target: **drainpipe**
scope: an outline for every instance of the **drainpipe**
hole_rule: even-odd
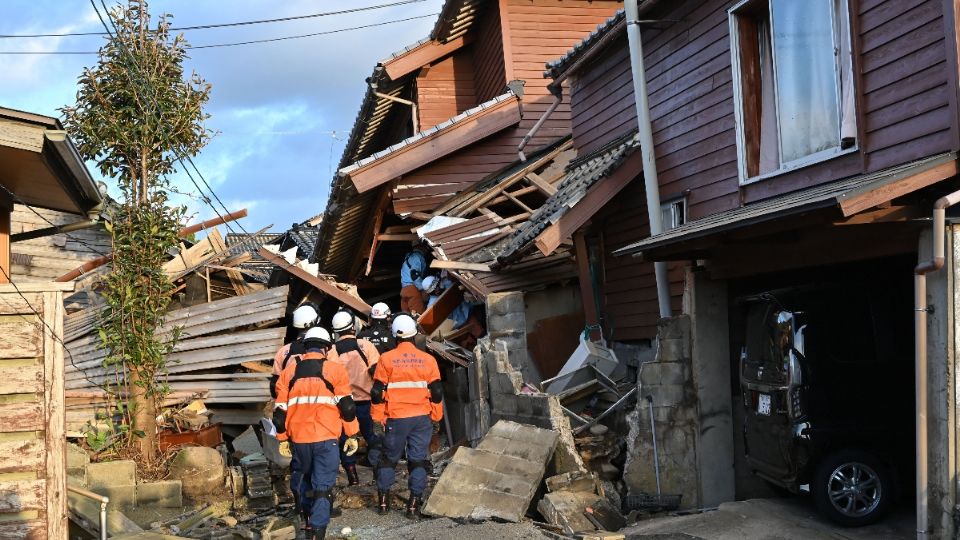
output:
[[[934,205],[933,214],[933,258],[918,265],[915,269],[915,373],[916,427],[916,492],[917,536],[918,540],[925,540],[929,538],[928,501],[928,445],[927,422],[928,411],[927,388],[927,315],[929,311],[926,290],[926,274],[940,270],[945,265],[945,241],[944,237],[946,209],[960,202],[960,191],[956,191],[937,200]]]
[[[562,81],[558,80],[550,85],[550,89],[554,96],[554,100],[529,131],[523,138],[517,149],[519,160],[526,163],[527,159],[523,151],[525,147],[532,139],[547,119],[556,109],[562,103],[562,87],[557,83]]]
[[[412,101],[382,93],[377,90],[378,84],[374,81],[368,79],[370,87],[374,95],[380,98],[410,106],[412,111],[412,121],[413,133],[415,134],[419,132],[418,112],[417,104]]]
[[[663,232],[662,219],[655,155],[645,75],[638,5],[638,0],[625,0],[624,5],[625,9],[634,92],[642,159],[650,235],[655,236]],[[660,261],[654,263],[660,317],[671,317],[669,285],[666,262]]]

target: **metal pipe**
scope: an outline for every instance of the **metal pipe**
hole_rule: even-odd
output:
[[[418,111],[417,104],[412,101],[382,93],[377,90],[372,86],[374,95],[380,98],[385,99],[407,105],[412,108],[412,121],[413,133],[419,133]]]
[[[933,210],[933,242],[932,259],[918,264],[915,268],[915,398],[916,420],[915,436],[916,472],[916,515],[918,540],[926,540],[930,535],[928,513],[928,438],[927,425],[928,407],[927,384],[928,361],[927,338],[927,317],[928,311],[926,274],[940,270],[945,264],[945,216],[947,208],[960,202],[960,190],[936,200]]]
[[[624,0],[634,93],[642,160],[650,235],[654,236],[660,234],[663,230],[660,198],[650,115],[645,74],[638,5],[638,0]],[[660,317],[671,317],[670,296],[666,262],[660,261],[654,263]]]
[[[523,138],[518,146],[517,152],[521,162],[528,161],[523,151],[526,146],[539,130],[547,119],[556,109],[562,103],[562,88],[558,87],[554,93],[554,100],[528,132]]]
[[[101,540],[107,540],[108,536],[107,523],[107,506],[109,503],[109,498],[78,487],[68,485],[67,490],[76,494],[99,502],[100,506],[99,518],[100,536]]]

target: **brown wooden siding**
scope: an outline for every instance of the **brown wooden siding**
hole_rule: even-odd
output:
[[[456,54],[451,55],[438,61],[416,79],[420,129],[425,130],[445,121],[477,104],[474,89],[474,70],[472,54],[468,51],[460,51]]]
[[[941,0],[865,0],[854,3],[855,50],[861,107],[859,121],[864,135],[860,151],[743,187],[742,200],[750,202],[864,172],[871,172],[952,149],[957,114],[951,111]],[[645,29],[643,34],[645,58],[661,194],[665,198],[687,192],[689,217],[695,219],[739,206],[741,196],[738,179],[728,12],[732,0],[687,1],[663,18],[683,21],[663,30]],[[571,81],[572,127],[576,149],[584,155],[636,128],[627,42],[625,35]]]
[[[523,102],[524,117],[515,136],[517,144],[553,102],[553,97],[547,89],[550,80],[543,77],[546,62],[562,56],[622,6],[622,2],[603,0],[572,2],[568,0],[501,0],[501,7],[505,12],[505,42],[509,47],[506,56],[508,77],[525,81]],[[570,133],[571,126],[569,97],[565,94],[565,100],[543,125],[528,146],[531,151]]]
[[[476,82],[476,98],[478,103],[485,102],[503,93],[507,81],[506,79],[499,9],[496,1],[487,2],[478,24],[476,40],[472,47],[475,70],[474,78]]]
[[[659,311],[653,265],[632,257],[612,257],[612,251],[636,241],[637,235],[648,236],[648,226],[642,181],[638,178],[625,188],[622,194],[606,205],[593,221],[593,225],[589,230],[589,237],[592,242],[601,244],[605,254],[603,263],[601,285],[601,306],[606,337],[618,341],[655,338]],[[681,312],[685,263],[670,263],[669,272],[672,308],[675,314]]]

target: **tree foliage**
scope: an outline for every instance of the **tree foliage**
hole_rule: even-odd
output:
[[[171,16],[162,14],[153,28],[146,0],[129,0],[109,13],[111,34],[99,52],[98,63],[80,75],[75,105],[62,108],[66,125],[84,158],[95,162],[103,175],[117,179],[121,198],[109,217],[114,250],[112,269],[104,284],[105,310],[99,324],[100,341],[107,352],[106,365],[122,367],[126,375],[118,392],[130,398],[129,409],[132,423],[126,443],[139,441],[143,456],[149,461],[155,453],[156,407],[166,388],[157,376],[163,374],[165,358],[176,339],[175,332],[158,333],[174,287],[162,270],[171,250],[176,247],[184,209],[170,206],[170,177],[179,158],[197,155],[213,134],[203,125],[208,116],[204,111],[212,87],[195,73],[185,78],[186,43],[182,35],[170,36]]]

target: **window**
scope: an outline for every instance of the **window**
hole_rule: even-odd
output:
[[[829,158],[855,147],[856,129],[849,24],[846,0],[744,0],[730,10],[730,17],[740,173],[741,181],[745,183]]]
[[[661,208],[663,229],[664,231],[676,228],[682,225],[686,222],[686,199],[678,199],[661,204]]]

